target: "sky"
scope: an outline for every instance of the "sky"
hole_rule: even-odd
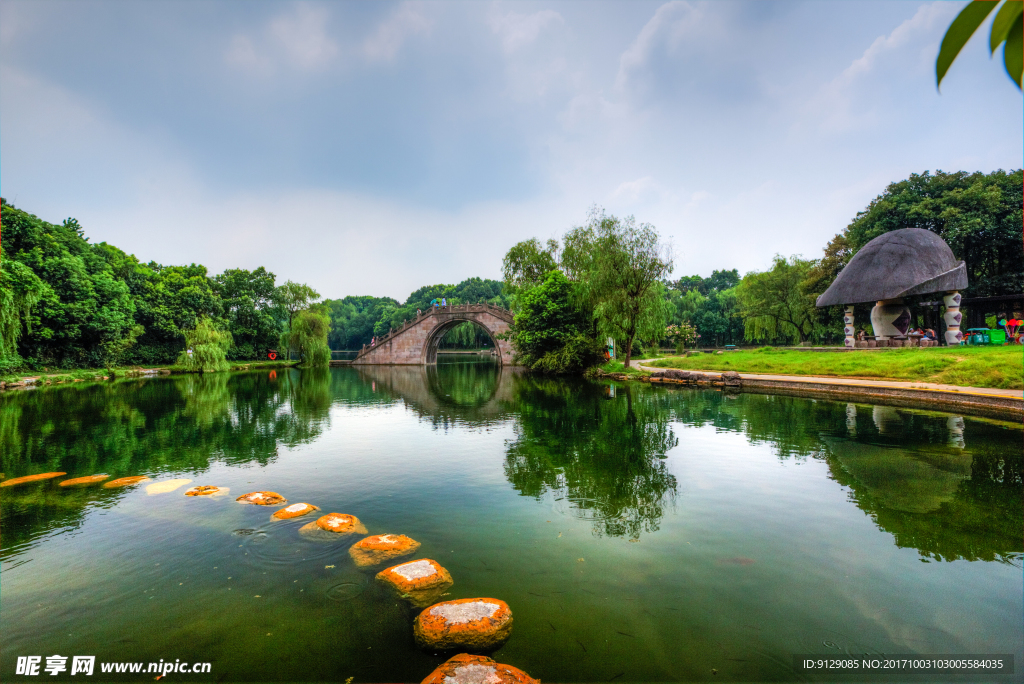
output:
[[[0,0],[0,191],[8,202],[53,223],[75,216],[93,242],[107,241],[147,262],[206,265],[211,272],[265,266],[279,279],[309,283],[327,298],[366,294],[404,299],[418,286],[500,276],[502,255],[520,240],[557,238],[586,220],[592,206],[655,226],[674,255],[674,276],[711,273],[715,269],[764,270],[776,254],[813,257],[890,183],[924,171],[1020,169],[1024,153],[1022,96],[987,47],[988,21],[963,50],[937,91],[933,70],[939,42],[964,2],[864,1],[756,2],[265,2]]]

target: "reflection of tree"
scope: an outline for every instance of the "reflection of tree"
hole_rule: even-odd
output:
[[[518,378],[514,395],[518,411],[516,429],[518,439],[509,445],[506,455],[505,473],[513,487],[525,495],[539,497],[548,490],[567,499],[587,518],[593,520],[595,533],[636,537],[641,533],[657,530],[667,502],[676,496],[676,482],[661,459],[678,442],[669,424],[669,412],[657,401],[659,397],[647,388],[627,386],[613,399],[606,399],[606,387],[594,383],[547,379],[527,376]]]
[[[0,395],[0,462],[5,478],[47,471],[65,471],[71,476],[105,473],[115,477],[166,472],[202,472],[219,458],[231,463],[267,463],[276,458],[278,444],[294,445],[311,441],[321,433],[331,402],[330,376],[325,372],[293,371],[274,381],[262,373],[192,375],[81,386],[45,387],[29,392],[10,392]],[[123,495],[123,490],[71,490],[56,488],[56,483],[43,483],[3,489],[0,498],[4,550],[52,526],[77,524],[83,508],[91,501],[106,501]]]

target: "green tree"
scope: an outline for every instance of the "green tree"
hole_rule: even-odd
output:
[[[576,307],[573,286],[562,272],[553,269],[541,283],[523,291],[518,296],[515,318],[509,334],[518,363],[534,370],[549,373],[568,373],[579,372],[600,360],[599,347],[594,339],[587,334],[590,322],[589,316]]]
[[[814,330],[816,318],[814,297],[806,292],[803,285],[814,262],[794,257],[788,260],[776,254],[772,268],[765,272],[751,272],[745,276],[738,287],[737,292],[745,327],[746,339],[753,341],[772,341],[782,339],[789,339],[805,342]]]
[[[1024,64],[1024,4],[1019,0],[1005,0],[993,21],[989,40],[990,54],[993,55],[1000,45],[1004,45],[1004,66],[1011,80],[1021,89]],[[941,85],[942,80],[962,48],[988,16],[1000,3],[989,0],[974,0],[967,5],[954,20],[948,29],[942,41],[936,63],[936,77],[937,87]]]
[[[637,224],[632,216],[621,220],[595,208],[585,229],[593,235],[593,256],[589,265],[590,276],[581,280],[589,281],[597,303],[595,310],[601,328],[623,342],[626,350],[625,365],[629,365],[635,340],[652,341],[661,339],[664,333],[666,308],[662,280],[672,269],[672,260],[653,226],[649,224]],[[586,263],[586,257],[581,255],[578,263]]]
[[[225,371],[229,369],[230,365],[226,359],[226,354],[232,343],[230,333],[217,329],[213,321],[204,317],[198,321],[195,328],[185,332],[186,349],[179,354],[177,364],[186,370],[197,372],[208,372]]]
[[[213,278],[213,288],[223,303],[224,315],[235,344],[231,352],[234,358],[251,359],[261,356],[264,351],[276,345],[281,331],[281,326],[274,314],[277,309],[275,299],[275,275],[261,266],[252,271],[241,269],[229,269]]]
[[[304,364],[311,367],[328,367],[331,357],[328,343],[328,336],[330,328],[330,317],[326,312],[319,310],[307,309],[297,313],[293,320],[289,340],[289,347],[298,349]]]
[[[295,316],[298,312],[306,309],[321,298],[321,295],[308,285],[297,283],[289,280],[275,289],[275,301],[286,311],[288,318],[288,329],[290,330]]]
[[[516,244],[505,255],[502,266],[504,283],[506,287],[513,291],[534,286],[542,282],[549,272],[557,267],[558,242],[552,239],[547,240],[546,245],[542,245],[538,239],[534,238]]]

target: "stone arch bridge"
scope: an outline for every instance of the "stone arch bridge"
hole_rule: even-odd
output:
[[[507,332],[513,320],[513,314],[506,309],[485,303],[439,307],[432,307],[377,341],[373,347],[366,345],[350,363],[354,365],[427,365],[436,363],[438,346],[447,332],[459,324],[468,321],[482,328],[492,339],[501,365],[512,365],[511,345],[507,340],[498,339],[498,335]]]

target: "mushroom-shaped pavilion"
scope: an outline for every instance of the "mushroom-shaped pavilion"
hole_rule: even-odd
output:
[[[905,335],[911,323],[910,309],[903,303],[906,297],[940,292],[944,293],[946,333],[946,344],[958,345],[963,337],[959,329],[961,320],[959,291],[968,285],[965,263],[956,259],[948,245],[936,234],[926,229],[908,228],[888,232],[873,239],[857,252],[831,285],[817,300],[817,307],[844,305],[845,343],[847,347],[855,347],[853,305],[858,303],[876,302],[870,317],[876,339]]]

